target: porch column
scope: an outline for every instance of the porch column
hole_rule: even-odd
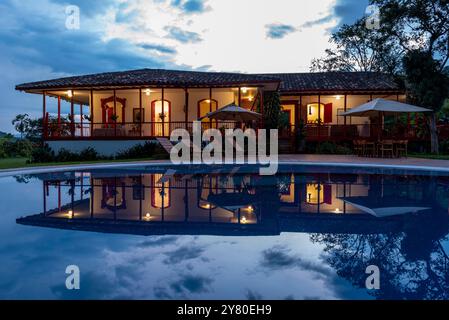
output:
[[[143,89],[139,88],[139,100],[140,118],[140,123],[139,128],[141,138],[143,135],[143,118],[144,116],[142,102],[142,90]]]
[[[73,92],[70,98],[71,118],[71,136],[74,137],[75,131],[75,126],[74,119],[75,121],[74,107],[74,103]]]
[[[189,93],[187,88],[184,89],[185,93],[185,105],[184,109],[185,115],[185,129],[188,130],[189,114]]]
[[[83,122],[83,105],[84,104],[80,103],[80,124],[81,128],[80,133],[81,137],[83,137],[83,129],[84,131]]]
[[[94,100],[93,91],[91,88],[90,93],[90,137],[93,137],[94,119]]]
[[[345,138],[347,134],[347,118],[348,117],[344,116],[344,134]],[[344,97],[344,112],[347,112],[347,94],[345,94]]]
[[[116,91],[114,88],[113,93],[113,98],[114,102],[113,100],[114,106],[113,104],[114,112],[114,117],[116,120],[114,122],[114,135],[116,138],[117,134],[117,121],[116,104]]]
[[[162,89],[162,110],[162,114],[165,114],[165,92],[163,87]],[[162,119],[162,136],[165,137],[165,116],[163,116]]]
[[[321,95],[318,95],[318,137],[322,136],[321,135]]]
[[[240,108],[241,104],[241,87],[239,87],[238,90],[238,105]]]
[[[58,112],[57,117],[58,129],[60,128],[61,120],[61,98],[62,97],[58,96]]]
[[[46,138],[47,136],[47,131],[46,114],[46,91],[43,91],[43,111],[42,118],[43,138]]]
[[[211,114],[212,110],[212,87],[210,87],[209,90],[209,111]],[[210,128],[212,128],[213,123],[211,119],[210,120]]]

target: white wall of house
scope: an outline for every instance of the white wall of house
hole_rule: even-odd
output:
[[[345,104],[344,95],[321,95],[320,100],[321,104],[327,104],[332,103],[333,108],[331,125],[344,124],[344,117],[338,115],[342,112],[344,112],[344,106]],[[355,108],[370,101],[371,99],[371,95],[347,95],[347,110]],[[307,106],[310,104],[318,104],[318,95],[309,95],[307,96],[302,96],[302,111],[304,117],[306,114]],[[351,118],[347,118],[347,124],[360,125],[371,123],[368,117],[353,117]],[[289,102],[286,105],[287,109],[291,109],[291,101],[300,101],[300,96],[283,96],[281,100]],[[373,95],[372,99],[381,98],[392,100],[397,100],[397,95]],[[400,101],[404,101],[406,96],[400,96]]]
[[[164,89],[164,99],[171,103],[171,109],[170,122],[185,122],[185,91],[182,89]],[[130,123],[133,121],[133,109],[139,109],[139,90],[116,90],[116,97],[126,99],[125,118],[125,122]],[[198,104],[200,100],[209,99],[209,89],[189,89],[189,101],[188,120],[193,121],[198,119]],[[151,89],[149,97],[144,89],[142,92],[142,105],[144,110],[144,122],[152,122],[151,113],[151,106],[153,101],[157,101],[162,99],[162,90],[158,89]],[[235,101],[237,89],[213,89],[212,94],[212,99],[217,100],[218,104],[218,109]],[[113,96],[113,91],[94,91],[94,123],[102,123],[102,118],[101,99],[105,99]],[[117,102],[117,114],[121,117],[120,104]],[[108,103],[112,107],[114,103]]]

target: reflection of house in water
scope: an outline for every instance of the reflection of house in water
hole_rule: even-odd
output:
[[[217,174],[201,175],[165,175],[161,173],[119,173],[86,172],[67,175],[43,176],[43,213],[18,219],[18,223],[22,224],[91,231],[150,235],[155,234],[263,235],[277,235],[283,232],[335,233],[381,233],[400,229],[405,222],[404,216],[413,216],[424,209],[434,208],[436,202],[429,198],[429,184],[425,182],[401,181],[401,176],[314,173],[294,174],[265,177],[249,174],[221,175]],[[398,204],[394,210],[390,208],[384,209],[401,213],[380,219],[350,199],[369,199],[369,205],[374,207],[373,212],[381,208],[386,199],[397,199]],[[397,207],[406,202],[405,207]]]

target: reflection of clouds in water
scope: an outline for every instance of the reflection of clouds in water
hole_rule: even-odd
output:
[[[176,264],[180,263],[184,261],[191,260],[198,258],[201,256],[205,249],[206,248],[194,245],[185,245],[187,246],[182,246],[177,249],[173,251],[167,252],[165,254],[167,257],[164,261],[165,264]],[[204,262],[208,262],[203,259],[202,260]]]
[[[263,298],[261,294],[255,291],[248,289],[247,290],[245,295],[247,300],[253,301],[258,300],[262,300]]]
[[[182,275],[179,279],[169,285],[177,293],[201,293],[210,291],[209,287],[213,280],[207,277],[199,275]]]
[[[137,245],[140,247],[154,247],[167,245],[172,244],[176,242],[178,238],[177,236],[161,236],[163,237],[158,237],[149,239],[142,242]]]
[[[299,268],[305,270],[314,272],[325,277],[333,276],[333,271],[329,268],[321,263],[317,263],[310,261],[308,261],[298,256],[290,253],[292,250],[285,246],[278,245],[268,249],[262,251],[262,255],[261,266],[266,269],[273,271],[281,270],[287,268]]]

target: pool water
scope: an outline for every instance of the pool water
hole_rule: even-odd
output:
[[[0,178],[0,201],[2,208],[0,215],[0,299],[335,299],[449,299],[449,175],[433,173],[374,169],[328,168],[296,166],[282,167],[278,176],[260,177],[255,168],[239,167],[228,169],[196,166],[171,168],[163,167],[131,168],[61,172]],[[67,265],[77,265],[80,271],[80,290],[68,290],[65,286]],[[366,289],[367,266],[378,266],[380,274],[380,290]]]

